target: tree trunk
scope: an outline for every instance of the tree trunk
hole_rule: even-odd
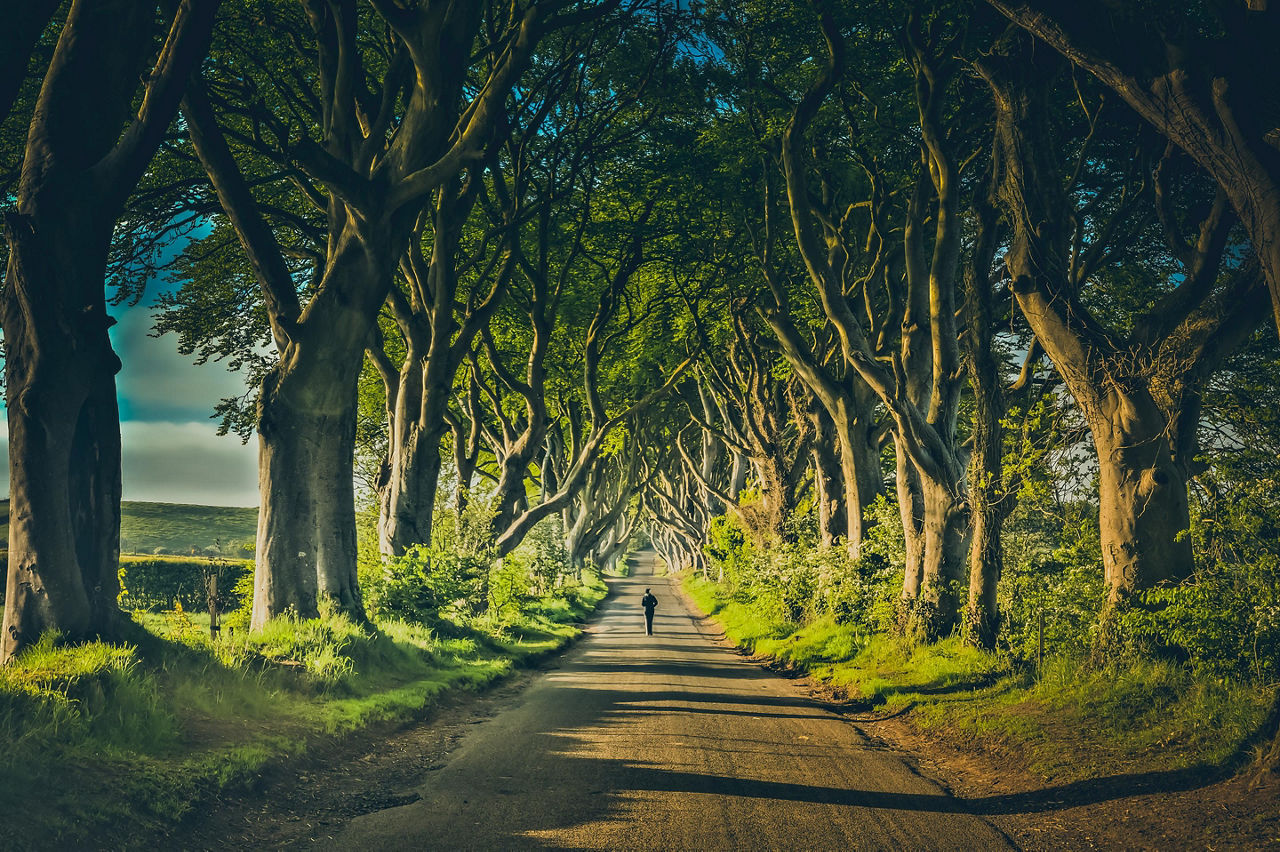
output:
[[[846,522],[848,514],[845,507],[845,500],[840,460],[835,449],[822,440],[816,440],[812,451],[813,463],[814,487],[818,513],[818,524],[821,546],[825,549],[832,548],[836,541],[847,536]]]
[[[883,472],[881,467],[880,452],[874,421],[871,415],[872,403],[868,403],[863,410],[852,416],[844,405],[840,405],[832,415],[839,448],[839,460],[844,492],[846,542],[849,558],[860,559],[863,539],[871,523],[865,512],[883,491]]]
[[[968,506],[961,477],[956,477],[950,481],[937,477],[919,475],[919,481],[923,508],[921,574],[919,593],[911,611],[907,626],[908,635],[930,642],[946,637],[955,629],[959,620],[969,539]]]
[[[415,545],[430,545],[436,496],[442,464],[440,446],[447,427],[435,396],[425,389],[422,360],[411,346],[400,374],[395,410],[390,429],[388,475],[380,490],[380,509],[378,523],[379,549],[384,555],[399,556]],[[465,498],[460,492],[458,504],[465,508]],[[465,472],[459,469],[460,480]]]
[[[1177,581],[1192,573],[1192,550],[1185,532],[1189,527],[1186,472],[1175,461],[1171,440],[1179,414],[1161,410],[1148,385],[1153,381],[1172,387],[1183,382],[1188,375],[1136,376],[1144,362],[1154,362],[1152,350],[1134,341],[1124,341],[1104,328],[1072,297],[1068,271],[1068,238],[1065,227],[1074,212],[1063,190],[1045,107],[1054,68],[1029,60],[1031,46],[1019,41],[1010,60],[990,62],[983,71],[994,93],[997,107],[997,145],[1005,165],[1001,196],[1014,228],[1007,260],[1014,298],[1084,414],[1097,450],[1100,472],[1100,527],[1109,606],[1164,580]],[[1185,402],[1169,401],[1177,409]]]
[[[1099,515],[1104,571],[1110,605],[1117,604],[1135,593],[1165,582],[1176,583],[1190,576],[1193,569],[1186,473],[1173,460],[1168,439],[1168,422],[1145,389],[1139,388],[1123,395],[1113,391],[1089,420],[1100,466]]]
[[[744,453],[733,451],[733,460],[727,492],[731,499],[737,500],[740,494],[745,487],[750,467],[750,460]]]
[[[994,373],[980,377],[971,366],[971,378],[975,399],[972,437],[974,446],[971,464],[973,475],[969,493],[972,509],[972,541],[969,553],[968,629],[970,641],[982,648],[993,648],[999,631],[1000,622],[996,595],[997,585],[1003,571],[1002,526],[1009,509],[1003,481],[1001,416],[1003,407],[998,379]]]
[[[715,467],[722,453],[722,442],[710,431],[703,429],[701,440],[701,461],[700,471],[703,478],[708,481],[714,481]],[[708,424],[715,424],[717,413],[717,408],[702,382],[695,382],[705,419]],[[709,516],[722,514],[725,508],[722,500],[703,486],[700,490]]]
[[[994,318],[991,271],[997,244],[998,213],[996,206],[998,188],[993,168],[991,190],[987,196],[976,195],[972,208],[977,227],[965,272],[964,328],[960,337],[973,400],[970,492],[972,528],[969,556],[968,641],[981,648],[994,649],[1000,626],[996,589],[1003,570],[1002,525],[1013,505],[1012,489],[1005,481],[1003,465],[1003,418],[1007,409],[1000,369],[993,346]]]
[[[332,371],[313,369],[307,373],[272,372],[264,383],[259,426],[259,480],[262,502],[259,515],[252,629],[260,629],[270,618],[289,612],[304,618],[317,616],[321,600],[329,599],[342,611],[361,621],[365,617],[357,582],[352,469],[356,417],[354,385]]]
[[[113,377],[121,365],[110,345],[101,271],[105,258],[105,239],[85,241],[86,234],[34,216],[11,215],[7,220],[10,248],[3,303],[10,466],[9,561],[0,660],[6,660],[48,631],[58,631],[69,641],[114,634],[118,621],[119,504],[121,491],[119,418]],[[70,323],[64,318],[64,305],[82,305]]]
[[[218,0],[190,0],[163,16],[152,3],[71,3],[28,126],[20,180],[9,201],[18,209],[4,221],[10,251],[0,306],[3,321],[9,436],[10,494],[9,563],[0,651],[2,663],[51,630],[70,640],[113,635],[119,619],[117,603],[121,482],[119,417],[114,377],[121,365],[110,344],[104,290],[104,271],[112,232],[125,202],[148,165],[176,110],[189,73],[206,53]],[[13,30],[2,40],[19,55],[17,64],[7,55],[0,85],[0,116],[9,111],[33,38],[55,9],[42,1],[5,24]],[[167,19],[167,32],[155,53],[157,27]]]
[[[925,551],[924,544],[925,507],[917,470],[904,450],[901,439],[895,435],[896,475],[896,487],[905,540],[904,575],[900,621],[904,627],[919,595],[923,580]]]
[[[344,233],[320,290],[306,309],[305,321],[262,383],[259,405],[259,468],[260,506],[252,626],[255,630],[291,608],[301,617],[315,616],[322,600],[330,601],[341,611],[362,622],[366,618],[357,581],[353,466],[357,411],[357,386],[372,320],[387,291],[366,286],[379,275],[389,283],[389,272],[377,260],[396,256],[381,243],[392,229],[379,228],[375,237]]]
[[[413,422],[394,448],[387,481],[380,502],[379,527],[379,549],[384,555],[400,556],[415,545],[430,545],[432,541],[434,508],[443,461],[440,449],[443,428],[425,429],[415,417]],[[456,499],[460,519],[467,506],[470,483],[462,484],[460,471],[459,487]]]

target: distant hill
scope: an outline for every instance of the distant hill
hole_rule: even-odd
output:
[[[224,554],[231,556],[240,545],[253,542],[255,538],[258,508],[244,508],[127,501],[122,503],[121,553],[155,553],[157,547],[172,554],[189,554],[194,549],[202,553],[208,548],[220,545]],[[7,543],[8,531],[9,500],[0,502],[0,534]]]

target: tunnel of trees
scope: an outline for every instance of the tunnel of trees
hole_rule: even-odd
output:
[[[369,617],[365,585],[416,554],[468,547],[501,559],[538,530],[552,529],[573,569],[610,565],[638,542],[794,620],[826,614],[927,642],[960,633],[979,646],[1025,653],[1033,619],[1050,606],[1063,642],[1128,643],[1218,661],[1264,683],[1280,676],[1280,512],[1273,498],[1280,466],[1276,312],[1280,310],[1280,103],[1276,96],[1280,11],[1258,2],[1203,0],[1167,9],[1129,2],[634,0],[263,0],[150,2],[17,3],[0,35],[0,179],[5,185],[3,316],[11,501],[2,655],[7,660],[51,629],[71,640],[118,634],[120,434],[109,305],[140,299],[147,280],[163,274],[182,284],[161,296],[155,325],[197,361],[225,361],[246,375],[246,396],[214,403],[225,430],[258,441],[260,492],[252,623],[332,605],[360,621]]]

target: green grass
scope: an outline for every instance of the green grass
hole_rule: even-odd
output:
[[[332,613],[310,620],[278,618],[262,632],[225,635],[215,643],[208,639],[207,616],[180,612],[138,613],[129,643],[60,647],[52,635],[0,670],[0,808],[6,815],[5,844],[31,849],[117,842],[130,831],[174,823],[216,791],[249,783],[266,764],[300,753],[318,738],[339,736],[380,721],[414,718],[448,690],[477,689],[573,639],[580,621],[606,594],[602,582],[578,588],[570,601],[555,597],[502,624],[475,623],[450,627],[446,635],[419,625],[393,621],[369,628]]]
[[[1231,768],[1262,724],[1275,698],[1274,688],[1201,675],[1183,664],[1137,657],[1118,659],[1100,667],[1086,660],[1064,657],[1048,660],[1040,675],[1000,654],[980,651],[954,637],[932,645],[919,645],[824,619],[803,626],[769,622],[751,606],[733,600],[715,583],[691,575],[683,586],[698,606],[721,621],[731,639],[749,650],[827,682],[835,692],[873,708],[902,712],[921,728],[982,751],[1012,757],[1043,778],[1061,783],[1138,771]]]
[[[154,553],[158,547],[174,554],[189,554],[194,549],[201,552],[219,543],[228,556],[233,545],[251,543],[255,540],[258,512],[256,507],[245,508],[138,502],[123,502],[121,510],[121,528],[122,552]]]

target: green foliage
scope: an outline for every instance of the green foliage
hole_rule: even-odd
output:
[[[1006,557],[1005,574],[997,589],[1002,622],[999,646],[1020,660],[1035,661],[1039,652],[1042,620],[1046,656],[1086,654],[1098,639],[1098,618],[1105,596],[1096,509],[1086,504],[1065,505],[1065,522],[1056,530],[1051,527],[1033,530],[1028,523],[1022,530],[1021,552]],[[1013,523],[1023,522],[1036,508],[1024,503]]]
[[[432,544],[412,547],[403,556],[387,558],[376,554],[376,542],[371,536],[361,542],[363,572],[361,577],[366,606],[374,616],[429,624],[447,616],[460,617],[477,614],[487,609],[489,577],[494,561],[490,527],[493,511],[483,501],[473,501],[460,518],[444,503],[442,494],[436,509]]]
[[[414,546],[402,556],[387,559],[380,581],[365,585],[365,600],[369,610],[381,617],[431,623],[446,615],[468,613],[482,609],[485,604],[483,593],[490,569],[490,559],[487,554],[477,554],[459,550],[443,544]]]
[[[118,646],[97,642],[63,648],[51,633],[0,671],[0,804],[10,816],[6,829],[36,848],[110,844],[139,824],[173,823],[218,788],[250,781],[268,763],[304,752],[313,737],[329,737],[381,720],[412,718],[449,688],[474,688],[506,674],[519,662],[560,647],[577,632],[574,626],[604,595],[604,586],[596,579],[508,614],[505,624],[439,622],[440,630],[400,620],[383,620],[374,629],[329,610],[316,619],[277,618],[260,631],[224,631],[217,643],[208,638],[207,616],[178,609],[167,613],[138,613],[137,645]]]
[[[518,622],[527,614],[538,609],[541,602],[561,599],[570,611],[591,597],[570,567],[560,516],[552,515],[535,526],[515,550],[498,559],[491,540],[493,511],[491,504],[474,499],[460,517],[442,500],[437,509],[432,545],[417,545],[400,557],[386,558],[376,554],[371,534],[361,539],[361,580],[366,606],[375,618],[393,618],[412,623],[435,625],[443,621],[504,627]],[[595,577],[595,570],[584,573]]]
[[[718,576],[722,576],[726,591],[734,601],[753,606],[762,616],[782,624],[799,624],[827,615],[838,623],[856,625],[862,630],[883,629],[892,619],[901,574],[882,554],[894,552],[893,531],[881,532],[880,549],[868,548],[862,560],[850,560],[842,547],[821,550],[798,543],[774,543],[766,547],[759,546],[736,517],[725,515],[711,520],[705,553]],[[877,510],[883,514],[891,510],[882,502]]]
[[[221,611],[234,610],[246,602],[244,579],[249,578],[248,597],[251,601],[253,563],[245,561],[213,560],[176,557],[140,557],[122,556],[119,574],[121,589],[119,600],[122,609],[168,610],[178,605],[189,611],[208,611],[206,575],[217,573]]]
[[[525,605],[532,600],[533,579],[527,565],[518,560],[507,558],[498,560],[490,568],[488,591],[488,613],[498,624],[504,624],[513,614],[518,614]]]
[[[1231,573],[1219,567],[1212,571],[1207,569],[1182,584],[1149,590],[1119,616],[1119,627],[1123,641],[1134,650],[1144,654],[1172,652],[1187,659],[1208,676],[1225,674],[1252,678],[1260,682],[1274,682],[1280,674],[1280,601],[1274,575],[1265,582],[1251,582],[1252,576]]]

